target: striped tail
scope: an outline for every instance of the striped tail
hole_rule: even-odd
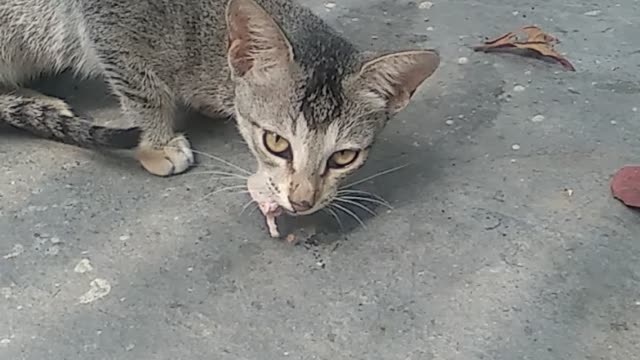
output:
[[[29,132],[40,137],[72,145],[88,148],[103,147],[117,149],[131,149],[137,147],[142,133],[141,129],[136,127],[126,128],[110,128],[96,125],[91,120],[77,115],[69,105],[62,100],[31,91],[25,90],[26,96],[20,93],[0,94],[0,124],[5,123],[9,125]]]

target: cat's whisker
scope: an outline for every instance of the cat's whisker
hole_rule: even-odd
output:
[[[342,231],[344,228],[342,222],[340,219],[338,214],[331,208],[331,204],[330,203],[327,207],[323,208],[323,212],[324,211],[331,215],[336,221],[336,222]]]
[[[239,189],[247,189],[247,185],[236,185],[234,186],[230,186],[218,189],[207,194],[200,199],[197,200],[194,204],[200,203],[200,202],[204,201],[214,195],[225,191]],[[248,191],[244,191],[232,192],[234,194],[238,194],[247,193],[250,191],[246,190]]]
[[[380,196],[376,194],[367,191],[351,189],[343,189],[345,190],[341,190],[337,191],[337,195],[340,196],[352,196],[365,195],[372,198],[376,199],[390,205],[390,204],[387,200]]]
[[[356,181],[341,187],[340,190],[343,190],[348,189],[354,186],[368,181],[387,174],[400,170],[408,166],[410,164],[406,164],[399,166],[378,172],[378,173],[372,175]]]
[[[256,202],[252,199],[250,201],[245,204],[242,208],[241,212],[240,213],[241,216],[249,207],[250,206]]]
[[[333,200],[340,202],[354,205],[364,210],[373,216],[377,216],[377,213],[376,213],[372,210],[366,206],[356,201],[350,200],[346,198],[342,198],[338,197]]]
[[[358,217],[355,213],[344,206],[340,205],[341,204],[332,203],[332,206],[341,211],[352,217],[354,219],[364,228],[366,228],[366,226],[360,217]]]
[[[248,175],[252,174],[250,171],[230,162],[214,155],[192,149],[192,152],[196,154],[202,155],[209,158],[217,161],[227,165]]]
[[[203,179],[200,181],[199,181],[200,183],[205,182],[212,183],[218,181],[225,180],[244,181],[245,181],[244,179],[240,179],[235,177],[213,177],[211,178]]]
[[[341,196],[340,199],[345,199],[350,200],[361,201],[378,204],[383,206],[391,210],[395,209],[388,203],[389,202],[379,200],[377,199],[365,197],[351,196]]]
[[[248,215],[252,215],[255,211],[259,209],[259,205],[258,207],[256,203],[256,206],[251,209]]]
[[[246,180],[249,178],[246,176],[229,172],[217,171],[202,171],[200,172],[191,172],[187,174],[190,175],[220,175],[241,179]]]

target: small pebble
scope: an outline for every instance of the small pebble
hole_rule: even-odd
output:
[[[82,274],[85,273],[89,272],[93,270],[93,266],[91,265],[90,260],[85,258],[85,259],[80,260],[78,264],[74,267],[74,272]]]
[[[458,60],[458,64],[463,65],[468,63],[469,61],[469,59],[465,57],[460,57]]]
[[[638,108],[637,107],[633,107],[632,110],[633,112],[637,112],[638,110]]]
[[[617,121],[613,120],[609,122],[613,125],[616,125],[617,123]]]
[[[454,124],[454,121],[452,120],[446,120],[446,121],[445,123],[450,126]]]
[[[516,92],[521,92],[525,91],[525,87],[521,85],[516,85],[515,87],[514,85],[513,91]]]
[[[335,8],[336,7],[336,3],[330,2],[329,3],[325,3],[325,7],[329,9]]]
[[[536,123],[541,122],[545,120],[545,117],[542,115],[538,115],[534,116],[531,120],[531,121]]]
[[[22,254],[25,250],[23,245],[19,244],[15,244],[13,248],[12,249],[11,253],[8,254],[3,257],[6,260],[14,258]]]
[[[97,278],[90,282],[90,289],[78,299],[80,304],[88,304],[100,299],[104,297],[110,293],[111,289],[111,285],[108,281],[104,279]]]
[[[427,10],[431,8],[434,4],[432,2],[428,1],[424,1],[418,5],[419,9],[427,9]]]
[[[12,289],[8,287],[2,287],[4,288],[0,288],[0,295],[1,295],[6,299],[8,299],[12,297]]]
[[[120,236],[119,239],[121,241],[126,241],[130,239],[130,236],[128,235],[122,235],[124,236]]]
[[[0,340],[0,347],[7,347],[11,342],[11,340],[7,338],[3,338],[5,339]]]
[[[586,12],[585,11],[584,15],[589,16],[597,16],[601,14],[601,11],[599,10],[594,10]]]
[[[520,145],[516,144],[513,144],[512,147],[513,150],[518,150],[520,149]]]
[[[430,26],[425,30],[430,31],[434,31],[434,27]]]

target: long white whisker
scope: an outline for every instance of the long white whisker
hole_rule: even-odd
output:
[[[378,204],[386,207],[391,210],[395,209],[388,203],[387,202],[376,199],[364,197],[350,196],[342,196],[341,199],[353,200],[360,201],[368,202]]]
[[[241,216],[248,208],[250,206],[256,202],[252,199],[244,205],[241,212],[240,213]]]
[[[335,198],[334,200],[336,201],[354,205],[366,211],[372,215],[375,216],[377,216],[377,214],[372,210],[360,203],[348,199],[342,198]]]
[[[236,185],[234,186],[230,186],[218,189],[207,194],[200,199],[195,202],[194,205],[205,200],[218,193],[229,190],[240,189],[247,189],[246,185]],[[244,193],[249,191],[245,191],[243,192],[233,192],[236,194]]]
[[[380,172],[356,181],[341,187],[341,190],[346,189],[373,179],[382,176],[399,170],[409,165],[410,164],[405,164],[400,166],[385,170]]]
[[[350,194],[356,195],[357,194],[366,195],[379,200],[386,203],[390,203],[387,200],[380,196],[376,194],[367,191],[351,189],[343,189],[345,190],[341,190],[337,191],[337,194],[340,195],[345,194],[343,195],[351,196]]]
[[[219,175],[233,177],[241,179],[248,179],[248,177],[238,174],[228,172],[216,171],[204,171],[200,172],[191,172],[187,174],[192,175]]]
[[[331,215],[336,221],[341,230],[345,229],[344,228],[338,214],[330,207],[331,205],[330,203],[330,205],[322,209]]]
[[[230,180],[241,181],[245,181],[244,179],[240,179],[235,177],[223,176],[221,177],[214,177],[200,180],[198,183],[205,182],[209,182],[209,183],[221,180]]]
[[[341,205],[334,203],[331,205],[335,207],[335,208],[344,212],[353,218],[364,228],[366,228],[366,226],[362,220],[353,212],[347,208]]]
[[[251,172],[243,168],[228,161],[213,155],[204,152],[198,151],[192,149],[192,152],[197,154],[202,155],[232,167],[248,175],[251,175]]]

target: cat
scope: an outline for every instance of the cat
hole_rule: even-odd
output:
[[[248,182],[249,192],[273,215],[285,211],[294,215],[306,215],[317,211],[332,201],[341,182],[364,164],[376,136],[394,115],[406,107],[419,87],[436,71],[440,62],[439,53],[434,49],[381,52],[362,51],[305,7],[290,0],[3,0],[0,4],[0,84],[5,90],[0,96],[0,121],[47,137],[74,144],[135,148],[137,159],[150,174],[166,176],[182,173],[194,164],[193,150],[185,135],[174,132],[173,121],[177,104],[185,104],[205,114],[234,116],[241,135],[257,160],[257,169]],[[102,76],[120,102],[123,115],[133,120],[135,127],[122,129],[103,128],[78,114],[62,100],[22,89],[22,84],[44,73],[56,73],[70,69],[81,77]]]

